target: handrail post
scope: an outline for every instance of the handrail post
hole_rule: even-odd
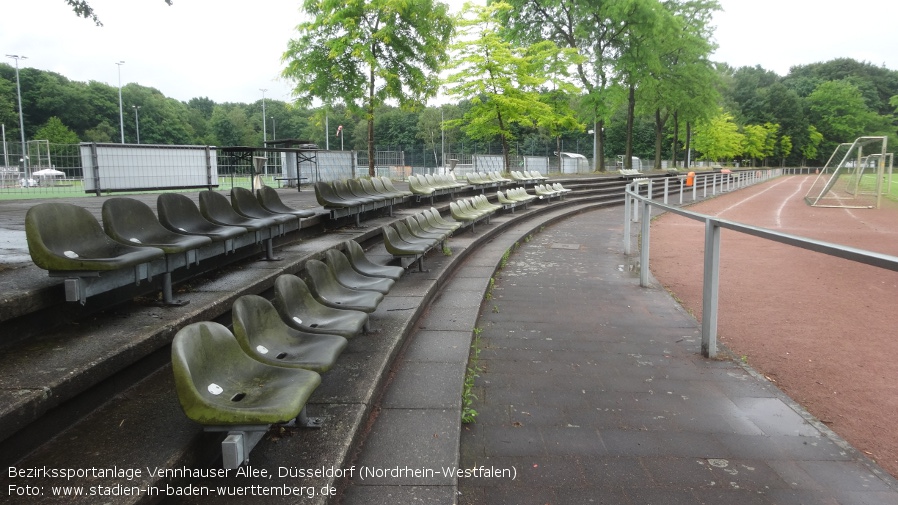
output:
[[[640,287],[649,287],[649,264],[651,209],[651,202],[647,200],[642,202],[641,244],[640,251]]]
[[[664,178],[663,203],[668,204],[669,183],[669,178]]]
[[[718,299],[719,287],[720,239],[720,228],[716,221],[706,218],[704,253],[702,313],[702,333],[701,350],[703,357],[714,358],[717,354]]]
[[[624,248],[624,255],[631,255],[631,213],[630,208],[632,204],[632,197],[627,188],[625,186],[625,195],[624,230],[623,234]]]

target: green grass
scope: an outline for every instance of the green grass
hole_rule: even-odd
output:
[[[464,379],[462,397],[462,409],[461,420],[463,424],[467,424],[472,423],[476,420],[477,412],[472,406],[477,397],[473,392],[475,381],[482,369],[479,364],[480,346],[480,336],[482,332],[482,328],[474,328],[473,332],[474,336],[471,347],[468,365]]]

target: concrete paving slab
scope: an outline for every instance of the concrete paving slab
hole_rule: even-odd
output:
[[[412,361],[403,363],[392,379],[381,403],[382,407],[388,409],[461,409],[461,389],[457,383],[457,378],[464,374],[466,363],[416,362]]]
[[[643,289],[619,253],[592,246],[594,234],[601,233],[610,244],[619,241],[620,227],[607,225],[599,211],[548,228],[514,253],[498,276],[493,297],[499,311],[484,311],[476,324],[483,328],[481,362],[483,369],[478,380],[477,423],[462,431],[461,466],[501,460],[526,471],[511,487],[485,487],[471,481],[459,481],[460,503],[489,504],[536,496],[554,503],[584,503],[609,489],[621,503],[709,503],[724,499],[734,503],[781,503],[863,501],[886,504],[897,497],[895,481],[869,469],[871,463],[855,451],[847,451],[834,434],[822,430],[769,382],[735,362],[700,358],[698,323],[660,289]],[[564,485],[529,470],[567,456]],[[854,469],[840,474],[848,481],[822,489],[820,481],[844,465]],[[598,476],[601,468],[613,476],[605,483],[593,478],[580,481],[570,476]],[[863,488],[866,479],[877,482]]]
[[[344,496],[344,500],[351,503],[363,503],[373,505],[419,504],[446,504],[455,503],[456,498],[454,490],[447,486],[436,487],[432,486],[350,486]]]
[[[364,451],[356,463],[357,467],[369,469],[374,473],[353,479],[353,483],[369,486],[388,485],[451,485],[455,479],[443,474],[443,468],[457,467],[458,449],[456,434],[461,427],[456,409],[382,409],[379,414],[377,422],[368,436]]]
[[[415,335],[405,352],[404,361],[458,363],[467,364],[470,350],[470,344],[472,336],[470,332],[458,331],[438,331],[420,330]]]

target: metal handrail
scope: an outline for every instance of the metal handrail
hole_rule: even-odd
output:
[[[705,224],[702,312],[702,336],[701,351],[704,357],[714,358],[717,353],[717,334],[720,246],[720,229],[724,228],[783,244],[893,271],[898,271],[898,257],[862,249],[809,238],[760,227],[744,224],[691,211],[653,200],[650,184],[646,196],[639,195],[639,183],[634,183],[627,186],[625,193],[625,223],[624,244],[625,254],[630,254],[630,221],[641,221],[640,282],[641,287],[649,287],[650,220],[652,206]],[[775,172],[754,182],[763,182],[781,174]],[[636,212],[641,208],[641,220]]]

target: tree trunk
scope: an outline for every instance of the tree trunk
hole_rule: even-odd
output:
[[[674,118],[673,116],[674,124],[673,138],[672,153],[672,160],[673,168],[676,169],[678,168],[678,151],[677,147],[678,143],[678,113],[674,111]]]
[[[662,162],[663,132],[663,128],[667,118],[667,114],[661,115],[661,110],[656,108],[655,115],[655,159],[653,168],[656,170],[661,170],[662,166]]]
[[[597,170],[600,172],[606,172],[604,149],[604,141],[603,136],[604,124],[604,120],[600,120],[595,123],[596,128],[595,130],[596,134],[595,137],[597,164]]]
[[[368,160],[368,172],[370,177],[376,177],[375,168],[374,130],[374,115],[375,73],[373,65],[370,70],[369,79],[369,95],[367,111],[367,119],[368,123],[367,134]]]
[[[686,126],[686,137],[685,148],[686,156],[685,161],[684,168],[689,169],[692,162],[691,155],[691,123],[687,121]]]
[[[630,83],[628,95],[627,117],[626,134],[626,144],[624,164],[624,169],[632,169],[632,163],[633,149],[632,142],[634,122],[635,106],[635,86]]]
[[[559,172],[563,171],[562,170],[562,154],[561,137],[559,134],[556,138],[556,153],[558,160],[558,164]],[[548,174],[548,167],[547,169],[547,176]]]

